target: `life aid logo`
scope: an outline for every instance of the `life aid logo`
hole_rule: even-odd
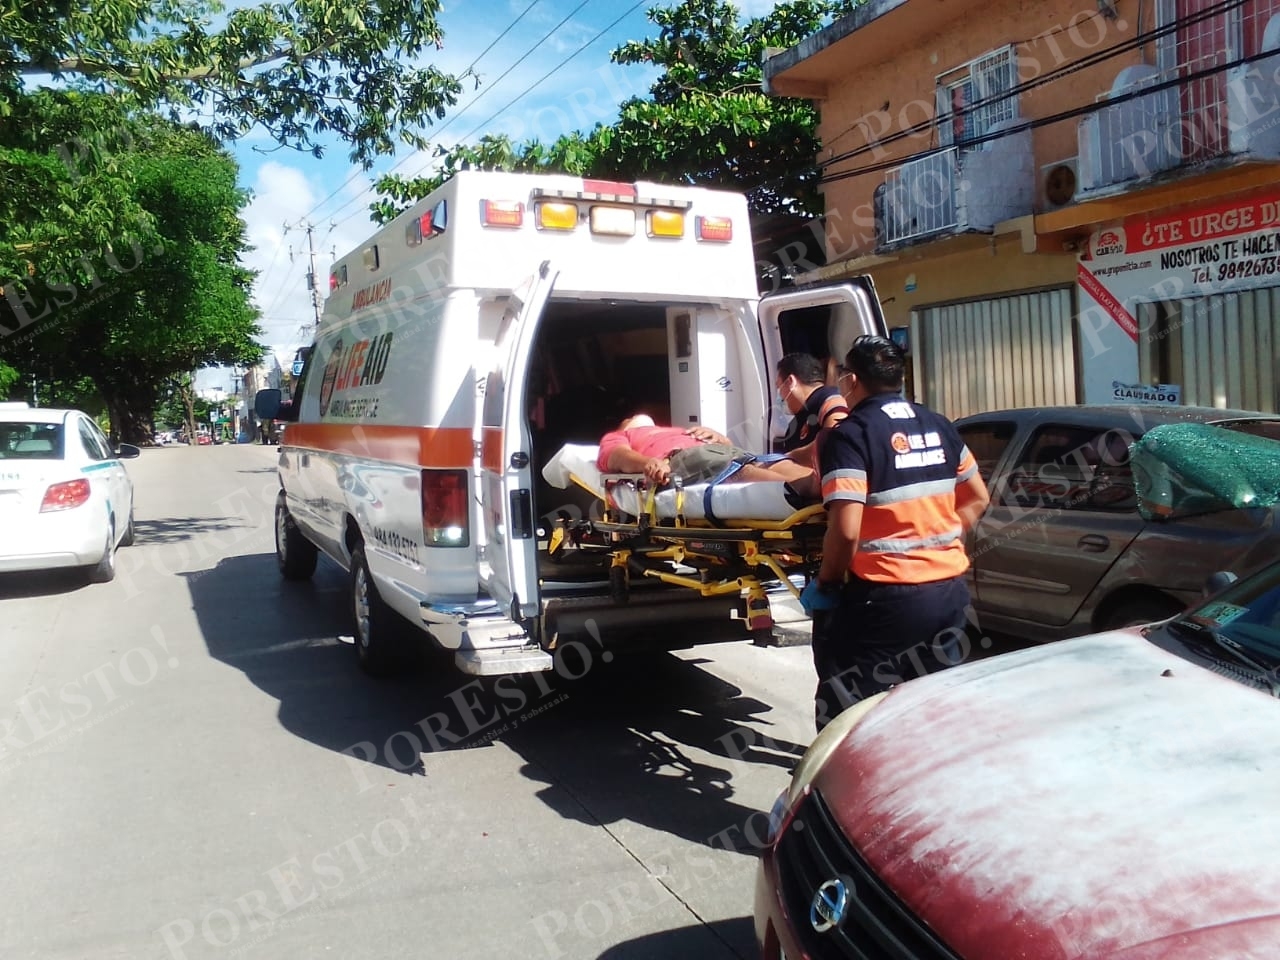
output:
[[[319,406],[321,418],[328,414],[334,394],[346,390],[380,383],[386,371],[391,349],[393,334],[389,332],[373,338],[355,341],[347,345],[340,337],[334,344],[325,367],[320,389]],[[344,406],[342,410],[335,409],[334,416],[363,415],[366,411],[349,410]]]
[[[1125,249],[1125,236],[1123,228],[1113,228],[1100,231],[1096,236],[1094,244],[1094,256],[1105,256],[1123,253]]]
[[[895,452],[895,468],[901,470],[938,465],[946,462],[946,454],[939,432],[931,431],[924,434],[913,434],[895,433],[891,438],[891,444]]]

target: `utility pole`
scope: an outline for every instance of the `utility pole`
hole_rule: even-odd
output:
[[[294,229],[305,231],[307,237],[309,264],[307,276],[307,284],[311,294],[315,323],[301,331],[305,339],[309,339],[318,327],[322,316],[324,295],[320,287],[316,267],[317,252],[314,241],[314,233],[317,228],[309,219],[304,218],[295,225],[285,224],[285,232]],[[290,261],[294,261],[294,250],[290,247]]]

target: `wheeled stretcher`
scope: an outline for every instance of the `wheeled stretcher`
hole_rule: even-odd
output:
[[[685,486],[677,476],[668,487],[655,488],[639,475],[604,473],[596,466],[597,446],[567,443],[543,468],[543,477],[556,488],[580,487],[596,497],[600,514],[582,518],[561,517],[551,535],[549,554],[554,561],[570,549],[605,551],[610,556],[609,577],[613,602],[623,604],[629,601],[631,577],[637,575],[692,589],[707,597],[729,594],[745,595],[747,627],[755,639],[766,639],[774,627],[766,585],[780,583],[798,598],[799,592],[789,578],[795,574],[814,575],[820,562],[826,519],[822,505],[801,502],[783,482],[711,482]]]

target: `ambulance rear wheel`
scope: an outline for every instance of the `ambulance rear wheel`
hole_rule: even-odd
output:
[[[398,672],[405,660],[405,635],[407,626],[380,596],[369,569],[363,544],[358,544],[351,552],[350,587],[354,632],[354,643],[360,668],[371,676],[385,677]]]
[[[313,575],[317,564],[318,548],[304,537],[287,509],[285,494],[282,489],[278,495],[275,508],[275,536],[277,560],[280,571],[284,579],[297,581],[309,579]]]

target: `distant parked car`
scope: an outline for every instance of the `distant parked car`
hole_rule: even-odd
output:
[[[1269,509],[1230,510],[1166,521],[1144,519],[1139,513],[1129,461],[1129,445],[1157,425],[1181,422],[1209,423],[1280,440],[1280,418],[1251,412],[1199,407],[1085,405],[1073,407],[1012,409],[979,414],[956,422],[991,491],[992,503],[970,540],[972,595],[983,628],[1036,640],[1051,640],[1167,618],[1180,612],[1199,596],[1207,571],[1229,569],[1245,575],[1280,554],[1280,532]]]
[[[133,485],[120,459],[138,457],[140,449],[127,443],[113,447],[90,417],[76,410],[33,408],[24,403],[0,403],[0,537],[0,572],[23,571],[76,566],[86,567],[93,582],[105,582],[114,578],[116,548],[133,544]]]

